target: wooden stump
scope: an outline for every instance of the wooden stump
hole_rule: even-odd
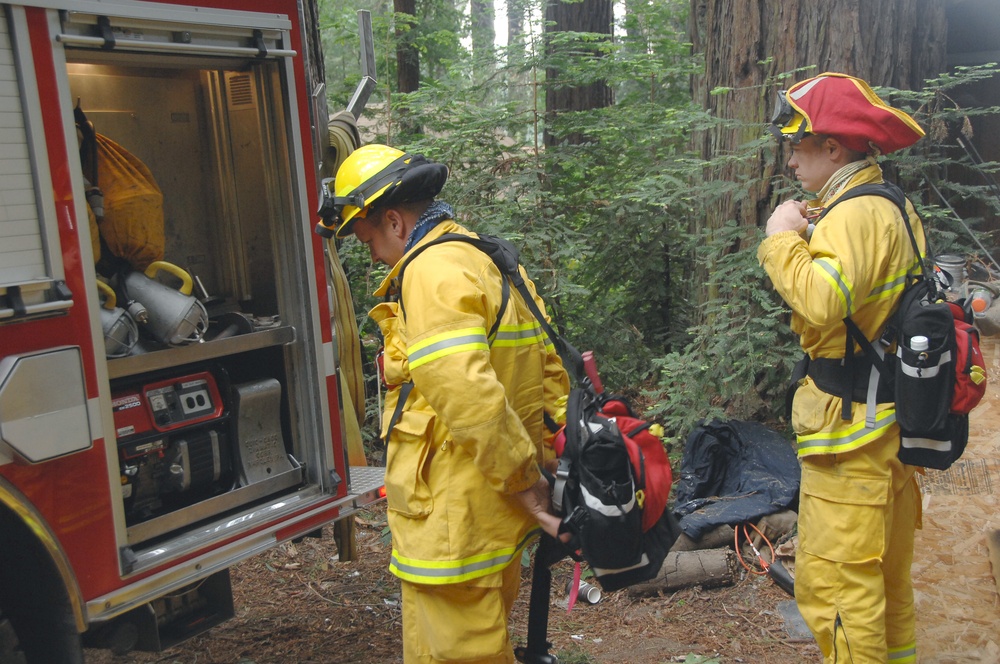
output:
[[[338,559],[342,562],[357,560],[358,554],[356,535],[356,525],[355,518],[353,515],[336,521],[333,525],[333,533],[338,552]]]

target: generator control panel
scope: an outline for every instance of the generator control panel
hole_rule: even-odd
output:
[[[225,409],[214,376],[207,372],[200,372],[144,385],[114,395],[113,406],[118,437],[123,438],[152,431],[167,432],[186,426],[219,418]]]

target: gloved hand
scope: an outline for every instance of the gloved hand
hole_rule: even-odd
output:
[[[571,534],[567,533],[559,534],[560,519],[551,513],[551,486],[545,477],[541,476],[537,482],[530,488],[514,494],[524,509],[536,519],[546,533],[564,543],[570,542]]]

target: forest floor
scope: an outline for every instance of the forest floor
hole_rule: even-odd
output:
[[[115,657],[109,651],[86,650],[86,664],[387,664],[401,662],[400,593],[398,580],[387,571],[390,549],[386,536],[384,506],[378,506],[357,517],[358,560],[340,563],[329,526],[321,538],[286,544],[231,568],[236,617],[202,635],[161,653],[132,653]],[[787,596],[767,578],[744,573],[733,586],[709,589],[697,587],[648,597],[633,597],[625,591],[604,594],[596,605],[581,601],[567,614],[565,589],[573,573],[567,561],[554,566],[548,636],[561,664],[658,664],[678,662],[689,664],[783,664],[820,661],[818,647],[799,630]],[[1000,389],[995,378],[985,400],[972,415],[970,445],[964,457],[946,473],[930,472],[920,479],[923,491],[923,530],[918,533],[913,571],[918,617],[918,650],[921,664],[1000,663],[1000,599],[988,558],[985,533],[1000,528],[1000,514],[996,492],[1000,492]],[[531,569],[522,566],[522,590],[512,615],[511,631],[517,645],[525,644]],[[983,350],[993,377],[1000,375],[1000,342],[985,338]]]

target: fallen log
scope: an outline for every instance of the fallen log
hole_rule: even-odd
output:
[[[629,587],[628,594],[635,596],[652,595],[662,591],[673,591],[700,585],[704,588],[713,588],[733,585],[738,578],[736,557],[732,549],[723,548],[688,551],[673,551],[669,552],[657,576],[652,580]]]
[[[732,545],[734,538],[734,530],[732,526],[723,524],[715,528],[704,533],[697,541],[682,532],[669,551],[680,551],[686,551],[705,550]]]

